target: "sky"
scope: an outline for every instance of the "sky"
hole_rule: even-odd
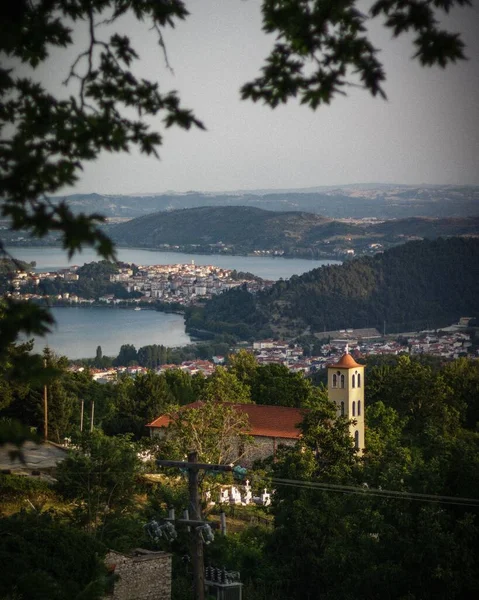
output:
[[[178,90],[184,106],[193,109],[208,131],[167,130],[158,160],[134,152],[124,155],[103,154],[95,162],[86,164],[77,184],[62,193],[143,194],[148,193],[293,188],[373,182],[409,184],[479,184],[478,160],[479,154],[479,13],[478,7],[455,10],[448,22],[450,29],[462,32],[469,60],[445,68],[424,68],[411,59],[414,52],[410,37],[395,39],[376,19],[370,27],[371,38],[378,48],[388,77],[385,85],[388,101],[371,97],[367,91],[351,89],[347,97],[336,97],[329,106],[321,106],[314,112],[294,101],[273,110],[261,104],[240,100],[239,90],[242,84],[256,77],[275,39],[261,31],[260,0],[187,0],[186,5],[191,14],[187,21],[165,31],[164,37],[173,74],[168,71],[154,34],[132,18],[122,21],[120,28],[129,35],[141,58],[137,68],[140,75],[159,81],[161,91]],[[86,41],[86,23],[76,26],[77,45],[74,51],[54,53],[40,75],[48,90],[59,91],[75,54]]]

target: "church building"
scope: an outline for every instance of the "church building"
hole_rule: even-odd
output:
[[[355,446],[359,452],[363,452],[365,445],[365,428],[364,413],[365,409],[364,394],[364,366],[357,363],[346,348],[346,352],[337,363],[328,365],[328,397],[335,403],[337,410],[337,414],[355,422],[355,424],[350,424],[350,432],[351,436],[354,440]]]

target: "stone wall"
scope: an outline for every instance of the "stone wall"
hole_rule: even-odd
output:
[[[135,549],[129,556],[115,551],[110,551],[105,558],[105,565],[119,577],[115,582],[113,593],[105,597],[105,600],[171,600],[171,554],[164,552],[153,552],[141,549]]]
[[[262,436],[254,436],[254,441],[247,446],[244,458],[238,461],[246,466],[251,466],[255,460],[263,460],[271,456],[275,456],[280,445],[292,446],[296,443],[297,439],[283,438],[277,438]]]

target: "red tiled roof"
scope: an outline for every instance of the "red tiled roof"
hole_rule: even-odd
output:
[[[330,365],[328,365],[328,368],[349,368],[347,369],[354,368],[364,366],[357,363],[352,356],[348,353],[345,353],[337,363]]]
[[[301,433],[298,427],[302,421],[306,410],[290,407],[284,407],[268,405],[244,404],[237,404],[223,403],[232,407],[239,412],[247,415],[249,420],[249,426],[248,434],[254,436],[274,437],[283,438],[296,439],[300,438]],[[170,419],[168,415],[162,415],[155,420],[147,425],[147,427],[157,428],[166,427],[170,424]],[[203,403],[198,401],[180,408],[180,410],[199,408]]]

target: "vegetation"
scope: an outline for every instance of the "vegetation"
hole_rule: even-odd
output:
[[[141,22],[146,20],[156,33],[167,62],[163,31],[186,18],[189,13],[182,1],[135,0],[126,4],[121,0],[93,0],[87,3],[44,0],[36,3],[20,0],[15,11],[3,10],[1,20],[0,51],[9,62],[13,59],[22,65],[19,78],[9,69],[3,68],[0,92],[4,108],[0,115],[0,129],[9,128],[2,143],[1,215],[9,220],[12,229],[41,239],[54,231],[70,256],[87,244],[94,247],[103,258],[113,258],[112,243],[99,225],[104,218],[98,214],[75,214],[65,201],[53,202],[49,197],[77,180],[84,163],[96,159],[102,151],[123,152],[136,148],[148,155],[156,155],[163,140],[160,132],[152,130],[150,117],[161,117],[163,127],[177,126],[186,129],[204,126],[190,110],[183,108],[175,91],[161,92],[158,83],[137,77],[135,71],[139,58],[128,37],[115,31],[120,19],[129,14]],[[465,58],[462,36],[440,28],[439,17],[453,6],[470,5],[469,0],[438,1],[433,6],[426,0],[416,2],[392,0],[375,2],[367,15],[357,9],[355,0],[349,0],[333,11],[325,3],[265,0],[262,5],[264,31],[277,37],[259,77],[241,87],[241,97],[262,102],[273,108],[295,97],[312,109],[329,102],[348,85],[358,85],[374,95],[385,96],[382,86],[385,74],[376,49],[367,36],[367,21],[385,16],[385,26],[397,36],[412,30],[416,58],[425,66],[449,64]],[[85,47],[74,60],[64,82],[69,87],[68,94],[57,98],[35,81],[35,69],[47,62],[53,50],[73,46],[73,35],[69,23],[85,22],[88,33]],[[9,302],[2,306],[11,330],[0,330],[1,352],[14,340],[17,331],[42,335],[52,323],[51,315],[40,307],[31,307]],[[101,34],[96,26],[106,19],[114,31],[109,37]]]
[[[186,321],[188,330],[202,329],[217,332],[225,331],[244,339],[259,339],[272,331],[280,335],[299,335],[306,330],[320,336],[321,332],[348,327],[376,327],[382,331],[385,321],[389,332],[415,330],[425,327],[440,327],[458,320],[460,316],[479,313],[478,286],[479,244],[476,239],[449,238],[432,241],[412,242],[371,257],[360,258],[338,266],[323,267],[285,281],[279,281],[269,289],[254,296],[242,289],[229,291],[207,302],[203,309],[198,308],[187,313]]]
[[[20,270],[25,271],[29,271],[35,267],[35,262],[28,263],[23,261],[15,260],[8,258],[0,258],[0,277],[4,277],[10,273],[14,271]]]
[[[9,219],[12,228],[41,238],[54,231],[69,255],[90,244],[106,259],[114,257],[112,244],[100,226],[100,215],[75,214],[65,202],[53,203],[48,196],[75,182],[85,162],[95,159],[102,151],[123,152],[135,147],[147,154],[156,154],[163,137],[150,128],[151,117],[162,117],[164,126],[203,127],[190,111],[183,108],[174,92],[161,93],[157,84],[135,76],[133,67],[138,57],[128,38],[115,32],[104,40],[96,26],[106,19],[114,27],[128,13],[152,25],[164,50],[163,30],[188,16],[181,0],[93,0],[86,2],[52,0],[20,1],[0,10],[0,51],[8,60],[21,62],[21,74],[2,67],[0,82],[0,128],[8,133],[2,141],[0,198],[2,216]],[[315,597],[318,591],[327,598],[470,598],[478,593],[477,526],[473,508],[404,504],[404,499],[381,502],[375,497],[333,498],[330,494],[293,487],[281,489],[274,507],[275,531],[263,544],[247,537],[237,553],[245,566],[254,546],[261,548],[277,593],[268,597]],[[79,512],[68,515],[22,513],[0,520],[0,555],[3,566],[0,595],[7,598],[92,599],[104,597],[106,578],[101,559],[106,549],[97,539],[109,527],[128,531],[133,546],[144,540],[136,523],[127,522],[123,510],[133,513],[138,467],[135,448],[130,439],[96,433],[79,441],[81,451],[68,458],[59,469],[59,489],[76,503]],[[361,472],[344,424],[321,397],[305,425],[303,440],[272,467],[275,474],[309,482],[358,482],[367,474],[374,485],[374,465],[379,462],[383,473],[393,472],[386,482],[394,487],[399,468],[405,473],[398,485],[440,494],[449,490],[477,497],[477,433],[460,425],[464,419],[460,403],[455,405],[438,381],[448,428],[439,430],[424,414],[417,429],[405,427],[385,438],[383,455],[371,452]],[[264,30],[278,37],[260,77],[242,87],[242,97],[265,102],[272,107],[295,96],[313,109],[333,98],[348,83],[351,70],[357,74],[360,85],[374,95],[382,95],[383,68],[365,32],[367,16],[357,10],[353,0],[333,9],[326,3],[263,1]],[[75,403],[81,399],[98,404],[99,425],[117,416],[124,401],[135,419],[142,399],[128,394],[131,383],[99,389],[87,374],[67,374],[62,359],[46,355],[47,366],[40,376],[43,357],[30,357],[28,345],[14,345],[18,332],[43,334],[53,322],[47,310],[6,299],[0,306],[0,365],[2,376],[2,416],[19,419],[23,426],[41,428],[41,391],[46,380],[56,392],[52,407],[55,436],[59,438],[79,425]],[[412,30],[418,58],[423,65],[445,64],[464,58],[461,36],[439,29],[437,15],[469,1],[380,1],[374,4],[368,17],[386,16],[386,25],[396,35]],[[75,94],[54,97],[28,73],[47,61],[52,50],[73,45],[69,23],[84,21],[89,32],[86,47],[73,62],[67,78]],[[385,420],[375,415],[381,427],[400,422],[390,406]],[[141,383],[141,393],[157,384],[153,377]],[[21,377],[22,369],[30,363],[33,378]],[[454,302],[446,305],[446,312],[458,308]],[[253,582],[254,569],[243,576]],[[107,540],[114,547],[114,535]]]
[[[110,522],[134,505],[135,493],[139,490],[137,477],[140,472],[140,462],[137,455],[137,449],[128,437],[109,437],[97,431],[81,437],[76,449],[58,466],[56,489],[64,498],[75,502],[74,520],[100,539],[104,537],[104,530]]]
[[[113,226],[109,230],[112,239],[120,244],[152,248],[178,246],[185,250],[196,252],[249,253],[258,250],[283,253],[288,256],[303,255],[307,257],[335,256],[334,249],[354,249],[360,253],[368,251],[369,244],[373,243],[388,246],[404,242],[410,236],[433,238],[444,236],[476,234],[479,230],[478,218],[452,219],[429,219],[419,218],[389,221],[385,223],[358,225],[331,220],[309,212],[277,212],[244,206],[233,206],[213,207],[203,206],[195,208],[150,214]]]
[[[25,510],[1,519],[0,552],[9,556],[7,576],[0,591],[4,597],[98,598],[108,583],[99,561],[107,546],[122,551],[138,546],[163,548],[174,553],[175,597],[186,600],[190,595],[189,575],[181,557],[188,553],[186,530],[172,544],[163,540],[157,547],[144,536],[143,526],[150,518],[166,516],[168,506],[174,505],[179,512],[188,504],[184,481],[175,473],[164,472],[160,482],[148,486],[141,477],[143,469],[136,453],[142,448],[166,458],[180,458],[194,446],[203,460],[215,463],[234,460],[231,437],[242,436],[244,450],[250,441],[244,434],[247,423],[224,402],[264,402],[309,408],[302,426],[302,436],[295,447],[279,449],[277,460],[255,467],[247,474],[255,489],[275,488],[273,504],[265,513],[246,513],[225,538],[218,537],[205,550],[207,560],[240,572],[251,600],[316,597],[318,588],[326,598],[402,598],[464,600],[474,596],[479,584],[477,502],[479,491],[479,393],[479,362],[462,358],[445,364],[422,357],[377,357],[367,361],[366,394],[366,453],[358,457],[348,431],[348,421],[336,414],[323,389],[277,365],[259,366],[251,353],[242,351],[228,358],[228,367],[207,380],[178,371],[121,378],[114,384],[97,384],[87,371],[77,374],[66,372],[63,359],[48,356],[48,381],[57,384],[65,397],[73,397],[73,412],[53,403],[50,414],[60,437],[71,434],[76,447],[58,469],[56,486],[3,474],[0,503],[9,510]],[[0,418],[9,415],[41,430],[40,390],[4,365],[9,402],[4,402]],[[165,412],[172,417],[171,436],[164,442],[145,439],[145,423]],[[95,432],[79,434],[79,398],[85,399],[85,429],[89,429],[88,411],[95,399]],[[82,575],[75,569],[67,575],[60,563],[62,550],[68,542],[71,560],[87,565]],[[41,539],[52,554],[47,565],[37,549]],[[180,406],[200,398],[204,401],[197,409],[181,410]],[[28,352],[28,347],[11,347],[10,352]],[[267,515],[270,526],[257,526]]]
[[[80,530],[70,527],[59,519],[49,514],[21,513],[0,520],[0,556],[3,567],[0,582],[0,598],[43,600],[63,600],[67,598],[78,600],[98,600],[103,597],[107,587],[107,573],[102,561],[107,549],[91,536]]]

